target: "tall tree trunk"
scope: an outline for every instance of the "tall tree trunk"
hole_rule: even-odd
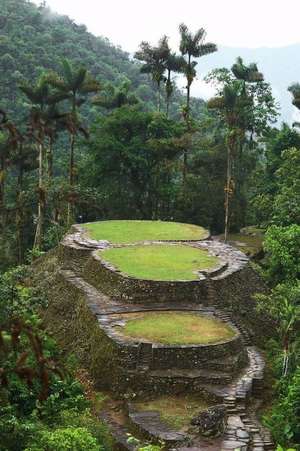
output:
[[[171,89],[172,85],[171,84],[171,72],[172,71],[168,70],[168,73],[166,85],[166,111],[167,119],[169,116],[169,110],[171,94],[172,90]]]
[[[4,209],[5,205],[5,201],[4,197],[5,193],[5,161],[4,156],[1,156],[0,167],[0,211],[1,223],[3,219],[4,220],[5,213]]]
[[[169,110],[170,98],[168,95],[167,98],[166,111],[167,119],[169,116]]]
[[[71,193],[69,194],[73,195],[72,194],[74,183],[74,170],[75,172],[74,162],[75,138],[75,134],[71,132],[70,139],[70,151],[69,172],[69,182]],[[72,211],[72,203],[69,199],[68,205],[67,218],[67,225],[70,226],[73,212]]]
[[[187,77],[187,87],[186,85],[187,92],[186,113],[186,118],[187,130],[189,133],[190,129],[190,93],[191,83],[188,76]],[[184,149],[183,160],[183,185],[185,189],[186,183],[187,174],[188,156],[188,149]],[[188,58],[188,73],[190,73],[191,61],[191,56],[189,53]]]
[[[190,90],[191,86],[190,83],[188,83],[187,88],[187,109],[186,113],[187,123],[189,123],[190,115]]]
[[[157,104],[158,108],[158,112],[160,112],[161,108],[161,97],[160,86],[160,82],[157,83],[158,89],[158,106]]]
[[[225,219],[224,224],[225,222],[224,231],[224,241],[227,242],[230,228],[230,202],[232,191],[232,164],[233,148],[231,143],[227,143],[227,173],[226,177],[225,194]]]
[[[186,114],[187,122],[189,122],[190,116],[190,94],[191,82],[189,77],[187,77],[187,99],[186,110],[187,108]],[[191,56],[189,53],[188,58],[188,73],[191,74]],[[191,78],[191,75],[190,76]]]
[[[17,181],[17,201],[16,224],[17,239],[18,253],[18,264],[22,264],[24,260],[23,249],[23,208],[21,196],[23,184],[23,174],[22,151],[22,145],[21,143],[19,153],[20,157],[19,170]]]
[[[39,180],[38,189],[39,193],[38,210],[38,217],[36,230],[34,244],[34,248],[39,249],[41,248],[42,242],[43,228],[44,202],[43,179],[43,145],[39,143],[38,149],[39,147]]]
[[[53,176],[53,140],[51,137],[49,140],[49,146],[47,150],[47,171],[48,179],[51,180],[52,180]]]

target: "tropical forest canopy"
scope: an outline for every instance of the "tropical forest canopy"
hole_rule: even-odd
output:
[[[279,445],[298,447],[300,441],[299,418],[300,400],[299,337],[300,219],[300,136],[297,125],[277,127],[278,106],[259,66],[236,55],[229,69],[219,68],[212,71],[206,78],[216,89],[216,95],[207,102],[193,98],[193,88],[197,73],[201,68],[201,59],[218,51],[216,43],[207,42],[204,28],[193,32],[184,23],[179,26],[179,49],[171,49],[166,35],[155,44],[142,41],[133,58],[104,38],[95,37],[69,18],[53,13],[43,3],[39,8],[27,0],[0,0],[0,230],[1,270],[6,271],[0,281],[1,329],[11,346],[6,346],[4,357],[10,366],[0,373],[0,380],[5,399],[4,407],[0,404],[0,434],[7,449],[40,449],[70,438],[84,449],[110,449],[107,434],[94,420],[81,385],[68,378],[59,386],[59,354],[50,338],[40,329],[39,310],[44,303],[36,294],[22,285],[26,271],[23,267],[12,268],[29,262],[56,245],[72,223],[112,219],[160,220],[192,223],[210,229],[213,234],[225,234],[225,240],[245,226],[256,226],[265,232],[265,257],[259,267],[270,288],[270,294],[260,297],[260,308],[269,312],[278,326],[268,350],[274,383],[274,401],[264,418]],[[300,110],[300,84],[293,84],[289,89],[294,106]],[[30,344],[30,356],[16,355],[14,341]],[[20,366],[28,357],[35,369],[21,375]],[[179,91],[175,81],[177,73],[186,79],[186,89]],[[14,433],[6,433],[12,423]]]

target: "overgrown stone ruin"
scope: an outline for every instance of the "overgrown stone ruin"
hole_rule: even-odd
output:
[[[88,369],[98,389],[106,391],[122,405],[122,419],[117,419],[109,407],[100,414],[110,425],[117,442],[121,448],[131,448],[126,439],[126,433],[132,433],[142,440],[163,441],[166,448],[186,450],[235,450],[248,451],[275,450],[269,434],[258,421],[257,412],[264,387],[264,359],[257,346],[267,337],[270,330],[267,319],[257,313],[254,294],[265,289],[261,279],[252,268],[248,258],[241,252],[219,241],[210,239],[181,242],[181,244],[207,250],[210,254],[219,258],[219,264],[212,270],[199,272],[197,280],[189,281],[166,281],[144,280],[128,276],[106,262],[100,251],[116,245],[104,240],[98,241],[90,239],[85,229],[76,224],[58,247],[39,260],[34,266],[34,281],[46,292],[49,302],[45,317],[46,323],[65,350],[75,353],[81,365]],[[224,322],[235,332],[232,338],[209,344],[178,344],[168,345],[138,338],[132,339],[122,333],[122,328],[133,315],[148,312],[190,312]],[[178,430],[166,422],[158,411],[139,410],[137,400],[150,401],[159,396],[178,396],[186,393],[203,397],[210,406],[206,410],[196,413],[189,426]]]

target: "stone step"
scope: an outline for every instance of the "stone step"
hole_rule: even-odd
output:
[[[161,419],[160,413],[156,411],[129,411],[129,419],[136,429],[149,439],[152,439],[164,442],[167,447],[173,447],[179,444],[182,444],[188,441],[187,436],[183,433],[178,432],[174,430],[170,427],[163,421]]]

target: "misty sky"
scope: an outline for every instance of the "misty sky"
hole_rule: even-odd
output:
[[[257,47],[266,46],[270,47],[283,46],[300,42],[299,18],[300,14],[300,0],[254,0],[250,1],[242,0],[120,0],[47,0],[47,4],[54,10],[62,14],[66,14],[73,18],[76,22],[85,24],[92,33],[108,37],[115,45],[121,45],[124,50],[134,52],[142,39],[155,43],[164,34],[169,36],[175,48],[178,41],[178,24],[184,22],[192,29],[203,27],[207,30],[207,39],[221,45],[236,47]],[[39,4],[39,0],[34,1]]]

